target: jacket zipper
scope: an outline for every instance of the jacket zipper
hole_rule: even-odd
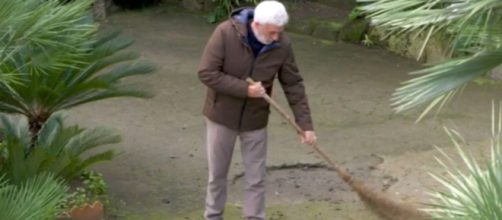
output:
[[[243,118],[245,109],[247,104],[248,99],[247,95],[244,100],[243,106],[242,106],[240,114],[239,122],[238,127],[239,131],[241,130],[242,126]],[[254,57],[251,65],[251,69],[248,75],[248,77],[252,77],[254,70],[256,59],[258,57]]]
[[[253,60],[251,65],[251,69],[248,75],[248,77],[252,77],[254,71],[256,60],[258,57],[260,55],[270,50],[276,48],[274,47],[268,48],[264,47],[261,51],[260,50],[256,56],[253,56]],[[247,96],[244,100],[243,106],[242,106],[240,114],[239,122],[238,126],[238,130],[241,131],[242,127],[243,118],[245,109],[247,104],[248,98]],[[248,49],[252,50],[248,44],[244,44],[248,47]]]

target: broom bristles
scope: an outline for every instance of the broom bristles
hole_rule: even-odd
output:
[[[362,200],[378,213],[390,220],[423,220],[432,219],[426,213],[417,209],[410,204],[406,204],[402,202],[398,202],[389,198],[388,196],[371,190],[361,182],[356,180],[344,169],[340,167],[325,154],[322,150],[318,148],[314,143],[311,147],[327,162],[334,168],[338,175],[356,191]],[[304,133],[303,129],[287,114],[288,113],[268,95],[264,93],[263,98],[277,110],[283,118],[287,120],[292,127],[300,134]],[[249,77],[245,80],[251,84],[256,83]]]
[[[340,177],[353,189],[354,189],[362,200],[371,208],[383,217],[390,220],[427,220],[432,218],[428,214],[420,210],[416,207],[411,204],[406,203],[402,202],[392,199],[387,195],[370,189],[362,182],[354,178],[343,169],[339,167],[335,167],[335,170]]]

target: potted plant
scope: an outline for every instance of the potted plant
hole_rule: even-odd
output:
[[[67,203],[67,212],[64,219],[79,220],[100,220],[104,219],[104,208],[109,202],[107,191],[107,185],[103,178],[102,174],[94,171],[85,171],[76,182],[72,184],[74,189]]]

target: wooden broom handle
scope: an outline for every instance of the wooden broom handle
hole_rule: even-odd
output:
[[[297,132],[301,135],[305,134],[304,133],[304,130],[294,121],[280,105],[267,94],[265,93],[263,97],[269,104],[280,113],[282,117],[286,119],[292,127],[294,127]],[[344,177],[344,178],[348,176],[345,170],[344,169],[340,169],[335,162],[328,157],[322,150],[318,148],[316,144],[312,145],[310,145],[318,154],[338,172],[342,172]],[[245,80],[250,84],[252,84],[257,83],[249,77]]]
[[[347,169],[342,166],[339,166],[332,160],[315,144],[310,146],[330,165],[331,165],[338,175],[355,190],[364,201],[371,205],[371,207],[376,209],[379,214],[384,214],[384,216],[388,216],[400,213],[401,218],[407,211],[413,219],[432,219],[424,213],[417,213],[421,211],[414,208],[405,206],[402,204],[398,204],[384,195],[370,190],[360,181],[354,178],[348,173]],[[296,130],[299,133],[303,135],[303,131],[293,119],[267,94],[263,94],[263,98],[277,110]],[[251,84],[256,83],[251,78],[247,78],[246,81]],[[390,211],[390,213],[386,212]]]
[[[265,93],[263,96],[263,97],[268,103],[272,105],[272,107],[278,111],[284,119],[285,118],[289,123],[289,124],[293,126],[297,132],[301,135],[303,135],[304,131],[287,113],[280,105],[267,94]],[[249,84],[253,84],[256,83],[255,81],[248,77],[246,80]]]

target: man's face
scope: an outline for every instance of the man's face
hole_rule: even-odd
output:
[[[285,29],[281,26],[279,26],[271,24],[261,24],[257,22],[253,22],[252,25],[254,26],[256,38],[262,43],[265,44],[270,44],[274,41],[278,41],[281,32]]]

